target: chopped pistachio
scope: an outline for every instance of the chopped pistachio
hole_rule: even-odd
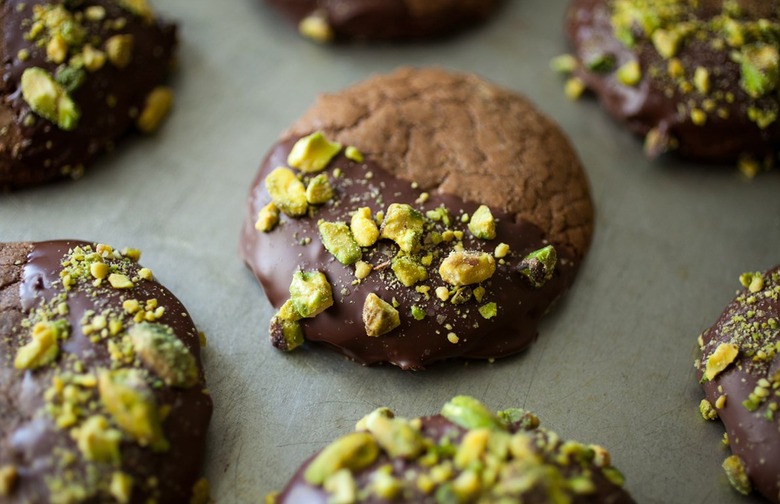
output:
[[[477,251],[453,251],[449,255],[442,263],[439,269],[439,273],[442,279],[447,283],[454,286],[463,286],[478,283],[486,280],[494,275],[496,268],[495,260],[490,254]]]
[[[469,231],[477,238],[487,240],[493,240],[496,236],[495,220],[489,208],[485,205],[480,205],[473,214],[468,224]]]
[[[586,88],[585,82],[576,77],[572,77],[565,82],[564,92],[566,97],[571,100],[577,100],[584,92]]]
[[[528,279],[534,288],[539,288],[552,278],[557,261],[557,254],[555,248],[551,245],[547,246],[530,253],[523,259],[518,267],[518,271]]]
[[[136,354],[143,363],[150,368],[169,386],[187,388],[194,386],[198,380],[198,371],[196,362],[192,354],[169,326],[157,323],[143,323],[132,326],[128,332]]]
[[[358,163],[362,163],[364,160],[364,156],[356,147],[352,146],[347,146],[345,150],[345,157],[354,162]]]
[[[117,424],[123,431],[130,435],[142,446],[149,446],[156,451],[165,451],[169,446],[163,435],[159,413],[152,393],[142,376],[141,372],[135,369],[121,369],[111,371],[103,370],[98,373],[98,386],[101,402]]]
[[[303,330],[299,321],[285,319],[278,314],[271,318],[269,326],[269,333],[272,345],[276,348],[285,352],[293,350],[303,344],[304,340]]]
[[[118,273],[113,273],[108,276],[108,281],[112,288],[117,289],[131,289],[134,285],[132,281],[126,275]]]
[[[297,217],[306,214],[308,207],[308,203],[306,199],[306,191],[303,184],[290,169],[282,167],[278,167],[268,174],[265,180],[265,185],[273,202],[282,212],[291,217]]]
[[[354,432],[341,437],[323,449],[311,462],[304,473],[304,478],[307,483],[318,486],[323,484],[326,479],[342,469],[358,470],[368,466],[375,461],[379,454],[379,447],[371,434],[364,432]]]
[[[120,504],[128,504],[132,495],[133,480],[132,476],[120,471],[116,471],[112,473],[109,489],[110,494]]]
[[[657,29],[652,34],[651,39],[654,46],[658,52],[664,59],[668,59],[674,57],[677,53],[683,39],[683,32],[676,30]]]
[[[345,265],[355,264],[362,256],[362,251],[345,222],[335,222],[319,221],[318,228],[321,239],[324,246],[339,262]]]
[[[599,73],[603,73],[611,71],[614,67],[615,63],[615,57],[613,54],[598,52],[593,52],[585,56],[583,63],[588,70]]]
[[[76,430],[75,437],[79,449],[87,460],[101,462],[111,462],[116,463],[120,461],[120,457],[119,444],[122,437],[121,432],[110,427],[108,420],[104,417],[100,415],[92,415]]]
[[[619,68],[616,73],[616,77],[619,82],[627,86],[636,86],[641,81],[642,75],[641,68],[637,60],[633,60],[626,63]]]
[[[121,35],[115,35],[108,38],[105,43],[105,51],[110,62],[116,67],[122,69],[128,66],[131,61],[134,42],[133,36],[128,34],[123,34]]]
[[[481,316],[486,319],[491,319],[497,315],[497,306],[495,302],[490,302],[478,308],[478,310]]]
[[[39,322],[34,325],[31,334],[31,341],[17,350],[13,366],[17,369],[35,369],[41,367],[54,361],[59,354],[59,350],[58,339],[64,337],[67,333],[67,323],[64,321],[56,322]]]
[[[296,271],[293,275],[293,279],[290,285],[289,290],[291,296],[290,301],[296,313],[303,318],[313,318],[332,306],[334,302],[332,294],[332,288],[324,273],[317,271]]]
[[[741,76],[740,85],[751,97],[758,98],[776,89],[780,80],[780,57],[777,46],[758,43],[743,47],[740,53],[739,59],[741,67]]]
[[[717,412],[710,402],[706,399],[702,399],[699,406],[699,410],[702,417],[706,420],[713,420],[718,418]]]
[[[255,229],[262,232],[270,232],[278,224],[280,213],[278,207],[272,202],[269,203],[258,212],[258,217],[255,223]]]
[[[356,279],[361,280],[365,278],[370,274],[373,269],[373,265],[370,264],[363,261],[357,261],[355,264],[355,275]]]
[[[736,455],[731,455],[724,460],[722,466],[730,483],[735,490],[744,495],[749,495],[752,490],[752,486],[746,471],[744,463],[741,458]]]
[[[64,38],[59,34],[54,34],[51,38],[48,43],[46,48],[47,58],[51,61],[57,64],[64,62],[67,57],[68,49],[68,45]]]
[[[95,262],[90,265],[90,272],[93,277],[97,279],[101,279],[106,278],[109,272],[109,267],[106,263],[100,262]]]
[[[333,189],[326,174],[323,173],[316,176],[309,181],[306,190],[306,198],[309,204],[317,205],[326,203],[328,201],[333,197]]]
[[[323,489],[328,493],[328,504],[355,504],[357,501],[357,492],[358,494],[357,484],[351,472],[344,467],[328,477],[323,484]]]
[[[573,72],[577,67],[577,58],[570,54],[564,54],[553,58],[550,62],[550,66],[552,70],[560,73],[569,74]]]
[[[380,298],[375,293],[371,293],[366,297],[363,308],[362,317],[365,326],[366,334],[372,337],[381,336],[391,331],[400,325],[400,317],[397,309],[390,304]]]
[[[101,6],[95,5],[94,6],[90,6],[84,9],[84,13],[87,20],[92,21],[100,21],[104,19],[106,14],[105,8]]]
[[[408,253],[412,253],[419,247],[424,228],[424,218],[422,214],[407,204],[392,203],[388,208],[380,229],[380,238],[389,239],[395,242],[401,250]]]
[[[477,429],[506,430],[506,425],[503,420],[498,417],[479,401],[471,397],[462,395],[455,397],[443,406],[441,414],[450,421],[466,429]]]
[[[376,223],[372,217],[370,207],[361,207],[355,211],[351,219],[350,225],[350,229],[357,244],[362,247],[369,247],[375,244],[379,236],[379,230]]]
[[[461,441],[454,459],[455,466],[463,470],[470,465],[479,461],[483,456],[487,450],[488,442],[492,431],[488,428],[470,428]]]
[[[732,343],[720,343],[713,353],[707,358],[706,367],[704,375],[707,380],[712,380],[723,371],[735,360],[739,353],[739,349],[738,346]]]
[[[413,459],[420,455],[426,447],[421,433],[410,425],[409,421],[389,417],[382,408],[368,415],[362,422],[366,430],[375,436],[376,442],[393,458]]]
[[[54,123],[60,128],[67,131],[75,129],[81,116],[79,110],[75,103],[68,94],[64,87],[55,81],[50,74],[41,68],[32,67],[26,69],[23,74],[21,80],[22,95],[25,101],[36,114]]]
[[[411,256],[399,254],[393,260],[391,266],[396,277],[404,286],[411,287],[419,282],[427,280],[428,276],[426,268]]]
[[[450,293],[448,288],[443,286],[440,286],[435,289],[435,293],[438,299],[439,299],[446,302],[449,298],[450,297]]]
[[[315,13],[306,17],[299,22],[298,29],[299,33],[303,36],[319,43],[327,43],[333,40],[334,36],[334,32],[326,20],[319,13]]]
[[[136,121],[136,126],[141,132],[149,134],[157,130],[165,117],[167,116],[172,106],[173,100],[173,93],[170,88],[163,86],[156,87],[147,95],[144,106]]]
[[[426,315],[426,313],[424,309],[416,305],[414,305],[410,308],[411,314],[414,319],[419,321],[424,319]]]
[[[335,155],[336,156],[342,149],[341,143],[331,142],[319,131],[300,139],[293,146],[287,160],[290,167],[298,169],[305,173],[315,173],[325,169]]]
[[[704,67],[700,67],[702,66],[696,68],[693,81],[696,88],[700,93],[705,94],[709,92],[710,88],[710,76],[708,70]]]
[[[106,59],[106,55],[103,51],[94,48],[87,43],[82,49],[81,55],[84,66],[89,72],[95,72],[104,66]]]

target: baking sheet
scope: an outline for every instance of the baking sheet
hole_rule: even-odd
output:
[[[181,21],[180,67],[173,81],[176,92],[175,111],[158,135],[148,139],[130,139],[96,164],[83,180],[0,196],[0,241],[74,237],[143,249],[142,262],[185,303],[208,338],[205,360],[215,411],[208,441],[207,475],[217,502],[258,502],[269,490],[280,489],[299,463],[377,406],[388,406],[405,416],[434,413],[454,394],[472,394],[494,408],[521,406],[535,411],[546,425],[566,437],[604,445],[627,478],[627,487],[639,502],[761,502],[756,498],[743,498],[731,490],[719,465],[728,453],[720,445],[722,426],[701,420],[697,406],[702,396],[693,374],[696,335],[712,323],[738,287],[737,276],[744,271],[765,269],[780,261],[780,179],[777,170],[749,181],[733,168],[720,169],[665,159],[654,163],[643,159],[640,143],[606,117],[591,99],[572,103],[563,98],[563,80],[548,69],[548,59],[567,50],[560,27],[566,0],[511,0],[492,22],[450,40],[418,45],[321,47],[300,39],[291,27],[256,0],[155,0],[157,9]],[[334,91],[376,72],[386,72],[405,64],[439,66],[478,73],[497,83],[524,92],[567,131],[590,175],[597,212],[595,239],[573,290],[542,325],[538,343],[522,355],[495,362],[445,363],[425,372],[407,373],[391,367],[365,368],[325,351],[300,351],[285,356],[268,344],[266,327],[272,312],[257,283],[238,258],[237,245],[246,194],[259,162],[280,131],[304,111],[319,92]]]

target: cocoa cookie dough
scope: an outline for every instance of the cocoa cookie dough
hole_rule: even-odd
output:
[[[571,146],[555,125],[522,97],[470,75],[450,73],[441,69],[405,69],[370,79],[336,94],[323,96],[270,150],[253,184],[241,239],[241,254],[262,285],[272,305],[280,309],[269,327],[273,345],[288,351],[308,340],[325,344],[364,364],[389,362],[405,369],[421,369],[427,364],[452,357],[493,358],[520,352],[536,339],[538,321],[571,284],[591,238],[593,213],[587,179]]]
[[[540,427],[537,416],[520,409],[510,409],[493,413],[477,400],[467,396],[458,396],[443,406],[441,414],[408,420],[396,417],[388,408],[379,408],[359,421],[354,432],[337,439],[305,463],[279,495],[272,495],[269,500],[275,504],[312,504],[334,502],[375,503],[384,502],[431,503],[456,502],[553,504],[559,502],[615,504],[635,502],[623,488],[624,476],[611,464],[610,455],[603,447],[562,440],[557,434]]]
[[[0,49],[4,62],[0,95],[0,189],[31,185],[65,177],[78,178],[95,156],[132,128],[145,132],[153,132],[171,107],[172,91],[161,84],[169,69],[176,40],[175,26],[156,18],[145,0],[92,0],[88,1],[26,0],[7,0],[0,7],[2,38]]]
[[[574,73],[567,85],[567,93],[574,98],[586,88],[594,91],[608,112],[634,132],[645,138],[645,152],[652,157],[671,150],[686,158],[710,162],[740,162],[740,167],[750,175],[775,161],[780,143],[779,102],[780,66],[779,56],[780,3],[756,0],[720,1],[671,0],[665,2],[637,0],[573,0],[566,17],[565,30],[574,48],[574,57],[557,58],[553,63],[561,70]]]
[[[265,0],[297,24],[301,35],[319,42],[354,39],[361,40],[413,40],[441,36],[483,21],[498,7],[500,0],[349,0]]]
[[[697,375],[703,386],[706,398],[701,401],[700,410],[705,419],[721,419],[726,431],[725,438],[733,454],[725,459],[723,467],[734,488],[741,493],[749,494],[755,489],[773,503],[780,503],[780,391],[780,268],[776,267],[766,272],[745,273],[739,277],[743,287],[715,324],[699,337],[701,356],[696,362]]]
[[[212,409],[200,360],[200,336],[184,307],[167,289],[158,283],[149,269],[138,265],[139,250],[115,250],[108,246],[77,241],[56,241],[36,243],[0,243],[0,501],[7,503],[63,503],[92,502],[142,503],[207,503],[208,483],[200,477],[206,433]]]

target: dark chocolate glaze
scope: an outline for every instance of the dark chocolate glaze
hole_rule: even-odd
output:
[[[780,355],[776,355],[767,363],[758,364],[741,349],[736,361],[712,380],[702,383],[708,401],[714,405],[721,394],[726,396],[725,406],[716,410],[727,432],[731,451],[742,459],[754,488],[775,504],[780,503],[780,415],[776,414],[772,420],[766,418],[771,403],[780,406],[780,397],[773,394],[752,413],[741,404],[754,390],[759,380],[764,377],[771,382],[774,375],[780,371]],[[746,316],[749,310],[756,313],[749,321],[761,324],[772,318],[780,321],[780,299],[760,299],[747,307],[736,300],[728,306],[716,323],[702,335],[705,350],[696,377],[702,381],[706,359],[720,343],[729,342],[733,332],[725,330],[735,316]],[[774,341],[780,341],[780,331],[774,329]],[[775,267],[767,273],[778,272],[780,268]]]
[[[299,468],[278,497],[275,504],[327,504],[329,495],[321,488],[307,483],[304,479],[305,470],[317,454],[315,454]],[[634,502],[630,495],[622,488],[611,483],[596,466],[592,465],[587,469],[597,489],[592,494],[575,496],[571,504],[629,504]],[[367,488],[371,483],[371,475],[379,467],[390,463],[393,467],[393,475],[403,478],[408,472],[423,473],[428,471],[418,462],[405,460],[401,458],[392,458],[383,450],[377,460],[366,468],[353,475],[359,489]],[[425,438],[438,443],[444,439],[449,439],[456,447],[468,430],[454,424],[441,415],[422,417],[420,431]],[[420,504],[438,504],[435,494],[424,495],[415,488],[413,495],[405,495],[404,499],[389,501],[371,494],[360,500],[360,504],[379,504],[389,502],[402,502]],[[533,504],[549,504],[555,501],[541,489],[535,488],[523,495],[522,503]],[[563,465],[555,464],[565,477],[570,477],[580,474],[583,469],[576,464]],[[546,430],[536,429],[528,434],[546,444],[550,438]],[[509,427],[512,433],[522,430],[516,424]],[[547,454],[545,463],[552,463],[552,456]],[[488,497],[478,502],[492,502]]]
[[[433,191],[422,206],[415,203],[422,191],[410,188],[410,182],[396,178],[374,162],[354,163],[341,154],[328,165],[327,174],[338,168],[344,173],[341,178],[329,177],[336,194],[330,202],[317,210],[312,217],[292,219],[282,215],[280,225],[271,232],[262,233],[253,228],[258,211],[271,201],[264,183],[265,176],[276,167],[284,165],[296,137],[278,143],[266,157],[252,187],[240,245],[242,256],[262,285],[272,305],[279,308],[289,297],[289,285],[296,270],[319,270],[324,272],[333,288],[335,304],[315,318],[301,320],[307,341],[323,343],[364,364],[388,362],[405,369],[423,369],[425,365],[452,357],[491,358],[506,356],[523,350],[537,338],[537,323],[552,304],[570,287],[579,264],[561,248],[553,277],[539,289],[534,288],[515,269],[525,255],[548,244],[542,231],[534,225],[491,209],[497,220],[497,237],[493,240],[478,240],[460,223],[457,228],[465,230],[463,242],[465,249],[492,253],[501,241],[510,245],[511,252],[492,278],[485,282],[486,295],[480,304],[474,300],[458,305],[438,300],[433,291],[438,286],[445,286],[438,273],[439,265],[452,247],[442,247],[446,252],[434,259],[428,280],[417,285],[431,285],[430,298],[398,283],[389,267],[372,273],[359,284],[354,285],[354,267],[341,265],[323,246],[317,228],[317,220],[350,222],[350,212],[368,205],[373,211],[384,210],[392,203],[407,203],[424,212],[444,205],[456,221],[461,209],[470,214],[479,206],[448,194]],[[370,292],[387,301],[397,299],[402,326],[383,336],[367,337],[362,318],[364,300]],[[397,251],[395,244],[383,239],[375,252],[363,254],[363,260],[377,266],[392,259]],[[487,321],[476,309],[486,302],[497,302],[498,315]],[[413,304],[424,309],[427,316],[419,322],[409,314]],[[447,336],[452,331],[459,337],[457,344],[450,343]],[[304,238],[311,239],[309,244],[301,244]],[[373,175],[369,180],[364,177],[369,172]]]
[[[270,4],[277,8],[296,23],[316,12],[323,15],[332,29],[336,40],[358,39],[363,40],[413,40],[441,36],[485,20],[499,4],[499,0],[456,0],[440,1],[433,7],[425,6],[427,0],[265,0]],[[415,9],[414,4],[421,5]]]
[[[68,176],[64,168],[85,165],[133,126],[135,115],[142,110],[147,96],[169,72],[176,43],[176,26],[160,19],[150,23],[119,6],[118,0],[96,0],[82,3],[70,11],[75,12],[90,6],[103,6],[106,12],[104,21],[84,22],[89,38],[97,37],[102,40],[117,34],[133,35],[132,59],[125,68],[118,68],[107,61],[97,72],[90,72],[82,85],[71,94],[81,113],[77,128],[70,131],[62,130],[55,124],[34,114],[22,97],[20,82],[24,70],[31,67],[40,67],[53,75],[58,65],[47,60],[46,50],[25,39],[34,6],[62,4],[63,0],[9,0],[2,3],[0,19],[3,28],[0,49],[3,66],[0,96],[0,188],[10,188],[39,183]],[[120,18],[127,20],[122,29],[107,28],[105,21]],[[21,49],[29,51],[30,57],[22,62],[17,55]],[[36,118],[32,126],[25,126],[24,119],[31,114]],[[114,106],[106,103],[110,96],[114,98]]]
[[[212,410],[212,401],[206,390],[200,355],[199,335],[186,309],[170,291],[156,281],[143,281],[123,293],[141,301],[156,298],[166,311],[157,322],[169,325],[195,358],[199,371],[199,382],[191,388],[173,388],[164,386],[153,389],[158,406],[170,406],[170,412],[163,422],[164,435],[170,443],[170,449],[159,454],[126,439],[121,444],[122,461],[120,465],[92,463],[90,469],[102,474],[120,469],[134,478],[131,503],[141,503],[154,496],[158,502],[189,503],[194,483],[198,480],[204,456],[205,437]],[[0,465],[15,464],[19,475],[9,503],[41,503],[50,501],[46,480],[62,473],[54,455],[60,450],[79,452],[67,429],[59,430],[44,411],[44,394],[58,370],[51,366],[19,372],[13,368],[13,360],[20,341],[24,342],[26,333],[16,325],[12,334],[0,334],[2,388],[8,395],[0,394],[0,408],[14,408],[14,412],[0,415],[7,420],[0,428]],[[119,291],[103,286],[96,297],[93,289],[74,288],[68,296],[70,336],[60,344],[61,353],[58,362],[63,366],[77,359],[83,364],[85,373],[110,368],[112,362],[103,340],[93,344],[82,332],[82,318],[88,310],[101,311],[108,308],[121,312],[122,306]],[[71,248],[88,243],[70,240],[33,243],[22,272],[18,308],[25,314],[62,292],[59,274],[63,257]],[[67,468],[83,475],[87,474],[87,467],[79,457]],[[110,499],[103,493],[87,496],[78,502],[103,502]],[[150,491],[145,482],[153,476],[158,481],[155,491]],[[11,315],[6,312],[0,312],[0,319]]]
[[[573,0],[565,19],[565,32],[580,63],[574,72],[597,96],[602,105],[614,118],[623,123],[634,133],[644,136],[654,128],[677,144],[668,147],[683,157],[708,162],[732,162],[744,154],[762,159],[775,157],[780,147],[780,122],[776,121],[763,130],[748,118],[747,110],[750,105],[768,109],[777,108],[778,100],[776,93],[756,99],[751,98],[739,87],[740,65],[729,58],[729,50],[714,50],[710,41],[688,37],[676,57],[681,61],[689,80],[697,66],[708,69],[712,78],[712,89],[734,93],[735,99],[732,104],[719,100],[718,107],[729,111],[725,119],[714,113],[707,114],[707,123],[701,126],[694,124],[687,109],[681,113],[679,107],[693,99],[700,103],[706,96],[697,92],[683,93],[666,74],[667,64],[647,38],[638,38],[635,48],[631,49],[615,38],[610,19],[610,0]],[[742,0],[738,2],[753,19],[765,18],[777,21],[780,17],[780,10],[775,3]],[[642,73],[642,80],[635,86],[626,86],[617,80],[615,70],[633,60],[638,60]],[[600,73],[588,70],[581,62],[598,53],[613,55],[616,63],[613,71]],[[709,19],[721,12],[722,4],[721,0],[706,0],[690,15],[703,20]],[[659,68],[658,76],[650,76],[650,68]]]

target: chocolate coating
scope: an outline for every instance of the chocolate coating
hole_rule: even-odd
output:
[[[711,0],[696,2],[678,0],[672,4],[681,11],[659,28],[672,32],[685,22],[696,26],[695,34],[684,37],[673,57],[681,63],[684,75],[671,76],[669,68],[671,58],[662,56],[653,43],[650,35],[636,23],[631,30],[636,44],[631,48],[617,38],[614,19],[616,0],[573,0],[566,16],[564,28],[578,62],[573,72],[598,98],[607,112],[635,133],[644,137],[649,134],[645,146],[647,154],[652,157],[666,151],[674,151],[685,158],[709,162],[733,162],[746,155],[770,163],[776,158],[780,141],[780,123],[774,118],[769,125],[761,127],[751,116],[750,108],[776,115],[779,107],[776,90],[753,98],[740,85],[741,74],[739,62],[732,56],[735,48],[730,46],[722,29],[714,28],[717,19],[724,15],[726,2]],[[744,24],[762,19],[774,23],[780,22],[780,7],[774,2],[739,0],[740,15],[733,18]],[[624,64],[638,62],[642,78],[634,85],[627,85],[618,78],[618,71]],[[647,10],[657,9],[660,19],[667,18],[671,3],[649,2],[643,8]],[[601,57],[613,58],[614,63],[601,71],[588,68],[588,62]],[[695,82],[695,73],[700,67],[708,72],[709,84],[700,89]],[[754,42],[748,36],[746,43]]]
[[[561,461],[561,444],[584,446],[574,442],[561,440],[556,434],[540,427],[524,427],[517,423],[508,425],[507,432],[529,440],[529,444],[538,457],[532,461],[528,459],[518,464],[518,468],[501,471],[493,484],[482,487],[476,495],[471,495],[467,502],[521,502],[531,504],[551,504],[565,494],[570,500],[565,501],[574,504],[596,503],[603,504],[633,503],[634,501],[627,491],[604,474],[615,470],[610,464],[599,466],[592,460],[584,462],[575,461],[576,457],[572,452],[562,457],[566,462]],[[351,471],[360,496],[357,502],[364,504],[376,504],[390,502],[402,502],[420,504],[434,504],[447,501],[438,498],[438,494],[447,483],[434,484],[434,490],[424,494],[416,485],[419,475],[433,475],[431,463],[423,464],[419,460],[390,455],[383,445],[379,455],[368,467]],[[317,453],[300,467],[277,498],[274,504],[326,504],[330,496],[323,488],[306,482],[304,475]],[[457,449],[470,430],[454,423],[440,414],[416,419],[423,438],[432,445],[450,444]],[[377,496],[375,473],[383,466],[392,466],[391,474],[402,481],[400,495],[396,499]],[[564,481],[580,477],[589,480],[593,485],[592,491],[577,493],[567,488]],[[455,468],[449,481],[458,479],[462,468]],[[519,482],[516,487],[512,484],[515,479]],[[438,462],[448,458],[442,455]],[[523,488],[519,492],[512,488]]]
[[[10,0],[3,3],[0,12],[2,27],[2,42],[0,48],[3,64],[2,84],[0,90],[0,188],[12,188],[41,183],[65,177],[79,177],[85,167],[102,151],[111,147],[112,143],[133,128],[136,119],[143,110],[148,96],[169,72],[176,43],[176,26],[162,20],[152,20],[137,14],[122,5],[120,0],[97,0],[89,2],[65,2],[57,0]],[[131,59],[123,69],[107,61],[96,71],[84,70],[84,82],[70,94],[81,114],[75,129],[67,131],[34,113],[22,95],[20,87],[23,71],[36,66],[55,76],[58,68],[70,65],[80,46],[69,47],[68,59],[62,64],[55,63],[47,55],[46,43],[41,47],[27,36],[37,7],[65,5],[70,13],[81,17],[86,39],[96,49],[107,53],[106,40],[115,35],[132,35]],[[100,20],[89,21],[84,13],[87,6],[104,8],[105,14]]]
[[[188,503],[200,474],[204,453],[205,436],[212,410],[212,402],[206,391],[200,356],[199,334],[186,310],[171,292],[154,280],[138,280],[131,289],[113,289],[104,282],[99,288],[80,280],[70,291],[64,291],[60,274],[63,259],[73,247],[89,245],[79,241],[53,241],[49,242],[0,244],[0,468],[13,467],[16,474],[8,495],[0,495],[0,501],[14,503],[44,503],[69,495],[74,499],[68,502],[104,502],[110,500],[111,474],[120,471],[131,477],[133,482],[130,502],[139,503],[153,497],[158,502]],[[124,332],[95,340],[84,334],[84,323],[91,316],[108,310],[114,314],[124,313],[121,301],[133,298],[143,304],[153,298],[165,312],[155,322],[169,326],[195,360],[198,379],[193,387],[171,387],[160,383],[151,387],[157,407],[169,410],[162,422],[163,433],[170,446],[165,451],[155,451],[138,443],[125,432],[120,445],[121,458],[116,462],[87,461],[72,435],[75,429],[83,427],[85,419],[95,415],[112,418],[102,407],[96,387],[79,389],[90,397],[87,403],[79,403],[80,413],[75,423],[58,427],[51,387],[54,379],[68,381],[74,375],[97,375],[99,371],[119,367],[139,369],[152,384],[156,381],[154,371],[138,361],[117,361],[110,344],[121,344]],[[67,321],[71,332],[59,343],[60,353],[54,362],[34,369],[19,370],[14,367],[14,358],[21,347],[29,341],[30,330],[22,323],[64,293],[68,311],[65,316],[49,315]],[[127,266],[136,275],[141,267],[134,263]],[[134,324],[131,317],[124,322],[124,331]]]
[[[697,377],[702,383],[707,400],[715,409],[725,428],[732,453],[741,459],[753,488],[773,503],[780,503],[780,416],[776,413],[780,405],[780,398],[776,392],[780,368],[780,358],[776,351],[780,338],[778,323],[780,319],[780,267],[775,267],[762,275],[762,284],[755,283],[741,290],[733,302],[728,305],[716,323],[701,335],[701,359],[697,363],[698,370]],[[737,345],[738,355],[728,366],[711,380],[706,380],[705,373],[708,361],[719,346],[725,344]],[[756,387],[768,390],[764,400],[755,395]],[[723,405],[717,401],[723,396]]]
[[[408,40],[428,38],[444,35],[485,20],[498,6],[500,0],[447,0],[432,2],[428,0],[265,0],[297,24],[309,16],[315,16],[325,20],[332,31],[336,40],[356,39],[361,40]]]

